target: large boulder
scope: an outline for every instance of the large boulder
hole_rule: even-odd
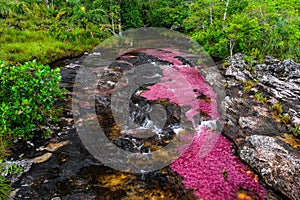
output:
[[[246,139],[244,143],[240,146],[239,153],[240,157],[258,171],[263,178],[265,182],[277,189],[292,199],[300,199],[300,175],[300,154],[290,149],[280,140],[274,137],[267,136],[261,135],[252,135]]]
[[[237,147],[240,158],[244,161],[260,175],[268,185],[278,191],[279,195],[284,195],[283,199],[300,199],[300,173],[299,169],[300,165],[300,140],[290,130],[300,126],[300,64],[296,63],[292,60],[279,61],[268,56],[261,65],[257,61],[247,62],[244,54],[237,54],[228,58],[220,68],[225,79],[224,84],[226,87],[226,122],[223,131],[223,133],[234,142]]]

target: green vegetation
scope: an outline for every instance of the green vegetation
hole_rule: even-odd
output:
[[[268,102],[267,101],[267,98],[260,93],[259,92],[255,92],[254,97],[257,101],[264,103]]]
[[[261,0],[257,1],[249,0],[232,1],[226,0],[153,0],[151,1],[141,1],[144,25],[171,28],[180,31],[189,35],[206,49],[213,58],[218,59],[222,59],[237,52],[244,53],[260,61],[267,55],[273,56],[280,59],[292,58],[299,62],[300,42],[300,15],[299,17],[300,2],[297,0],[286,1],[282,0]]]
[[[121,35],[122,31],[127,29],[148,26],[170,28],[188,34],[208,51],[213,58],[222,59],[237,52],[244,53],[260,61],[267,55],[273,56],[280,59],[291,58],[299,62],[300,42],[300,18],[299,14],[300,4],[298,0],[285,1],[281,0],[262,0],[258,1],[248,0],[233,1],[225,0],[153,0],[149,1],[127,0],[55,0],[51,1],[39,0],[9,0],[0,2],[0,23],[1,45],[0,60],[4,60],[9,63],[21,63],[35,59],[41,62],[46,63],[64,57],[76,56],[91,49],[101,41],[112,35]]]
[[[84,7],[83,4],[76,0],[62,1],[52,1],[54,5],[47,5],[44,1],[38,0],[28,0],[22,1],[16,0],[0,1],[0,40],[1,44],[0,55],[0,59],[11,64],[20,64],[29,61],[36,60],[45,64],[58,59],[66,57],[80,56],[83,52],[91,50],[95,46],[102,40],[110,36],[110,27],[105,24],[109,22],[110,16],[106,16],[104,10]],[[97,7],[96,3],[92,5]]]
[[[212,0],[200,0],[190,4],[191,13],[189,17],[184,20],[190,28],[188,32],[198,42],[214,57],[219,58],[223,58],[236,52],[241,52],[255,57],[256,59],[261,60],[266,55],[270,55],[281,59],[292,58],[299,61],[300,23],[299,11],[300,5],[299,1],[295,0],[288,1],[280,0],[273,1],[269,0],[261,0],[257,1],[249,0],[234,1],[224,0],[220,1]]]
[[[282,115],[283,109],[283,107],[281,103],[279,102],[277,102],[277,103],[271,106],[271,108],[273,111],[273,115],[277,118],[278,118]]]
[[[251,89],[255,87],[256,87],[257,84],[258,83],[250,80],[247,80],[243,82],[244,87],[243,90],[245,92],[250,92]]]
[[[0,200],[5,199],[7,199],[9,196],[11,189],[11,188],[7,179],[2,176],[0,176]],[[1,173],[1,168],[0,171]]]
[[[291,117],[287,114],[283,115],[280,116],[280,121],[285,124],[287,124],[291,121]]]
[[[290,130],[290,133],[294,134],[297,138],[300,138],[300,127],[298,125],[294,124]]]
[[[44,137],[48,136],[49,132],[43,127],[47,127],[50,124],[58,121],[59,109],[54,106],[55,101],[63,96],[64,91],[59,88],[61,77],[59,68],[55,69],[51,69],[48,65],[45,66],[34,61],[19,65],[15,65],[11,66],[3,62],[0,62],[0,97],[1,101],[0,108],[0,160],[1,160],[8,154],[6,147],[10,140],[22,138],[25,139],[32,138],[36,132],[32,129],[37,128],[43,132]],[[9,188],[4,178],[0,176],[0,199],[6,197],[9,190]],[[18,172],[17,166],[6,166],[6,167],[4,172],[9,174]],[[3,172],[3,164],[0,163],[0,173]]]
[[[8,180],[3,177],[5,176],[9,176],[19,174],[23,171],[23,168],[17,164],[15,163],[9,164],[5,163],[4,164],[2,159],[0,159],[0,174],[3,174],[4,176],[1,175],[0,178],[0,200],[5,199],[7,199],[10,193],[11,189],[11,188],[8,183]]]
[[[2,100],[0,107],[0,136],[10,135],[16,138],[32,138],[33,134],[32,129],[37,127],[41,128],[42,125],[46,125],[54,121],[58,120],[56,113],[57,109],[53,109],[54,102],[57,98],[62,97],[63,94],[59,87],[61,77],[60,76],[60,69],[50,69],[49,65],[44,66],[35,62],[26,62],[25,64],[17,66],[10,66],[2,62],[0,65],[0,97]]]
[[[291,122],[291,117],[287,114],[283,114],[283,105],[279,102],[277,102],[277,103],[271,106],[271,110],[273,111],[273,117],[281,122],[285,124],[287,124]]]
[[[230,65],[231,64],[225,61],[223,64],[224,69],[225,68],[228,68]]]
[[[3,164],[0,166],[4,168],[1,170],[0,171],[4,171],[2,172],[6,175],[10,175],[19,174],[22,172],[23,172],[23,168],[17,164],[15,163],[11,163],[13,164]],[[2,163],[1,159],[0,162],[1,163]]]
[[[84,44],[80,47],[80,43],[75,42],[71,44],[72,43],[66,43],[59,41],[52,37],[48,35],[46,35],[44,31],[32,31],[28,30],[20,31],[14,29],[10,29],[5,31],[5,36],[0,38],[1,45],[0,54],[0,60],[4,60],[9,63],[23,63],[26,61],[38,60],[40,62],[45,63],[56,60],[62,57],[71,56],[76,56],[80,55],[84,51],[86,51],[91,48],[92,43]]]
[[[202,46],[215,59],[219,60],[238,52],[249,55],[245,59],[251,66],[254,59],[262,61],[266,54],[281,59],[291,58],[300,62],[300,2],[296,0],[285,1],[281,0],[243,0],[237,1],[221,0],[150,0],[146,1],[132,0],[4,0],[0,2],[0,98],[0,159],[4,158],[8,153],[6,146],[10,143],[11,139],[16,138],[28,139],[34,136],[33,128],[41,128],[57,119],[57,109],[53,107],[55,99],[60,97],[63,92],[58,87],[60,78],[58,69],[53,69],[37,63],[45,64],[62,58],[78,56],[92,49],[102,41],[113,35],[122,35],[122,31],[132,28],[145,27],[163,27],[179,31],[188,35]],[[284,123],[291,121],[286,115],[282,115],[282,104],[276,104],[272,106],[273,114]],[[8,195],[9,188],[5,179],[0,176],[0,200]],[[248,92],[258,83],[247,80],[244,84],[244,92]],[[266,98],[256,92],[254,96],[258,101],[265,102]],[[291,131],[299,135],[299,127],[294,127]],[[229,63],[224,63],[225,68]],[[43,136],[48,136],[46,131]],[[251,71],[256,69],[252,66]]]

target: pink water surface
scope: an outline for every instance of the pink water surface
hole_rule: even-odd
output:
[[[263,199],[266,195],[266,191],[262,185],[254,179],[254,173],[249,173],[249,169],[233,154],[232,143],[219,133],[215,133],[211,131],[206,127],[202,127],[194,136],[192,143],[186,151],[175,161],[169,166],[176,172],[183,177],[183,182],[188,189],[193,189],[196,196],[206,200],[232,200],[237,199],[237,192],[242,189],[248,191],[256,199]],[[178,51],[166,51],[152,49],[142,50],[141,52],[157,57],[160,59],[174,64],[163,69],[163,77],[160,82],[147,88],[150,89],[145,91],[140,95],[150,100],[156,100],[160,98],[167,98],[181,106],[190,106],[190,109],[185,113],[188,120],[193,120],[193,117],[201,111],[209,115],[212,120],[216,120],[220,117],[217,107],[216,94],[210,85],[206,83],[202,75],[193,67],[185,65],[178,59],[174,56],[181,56]],[[204,95],[212,100],[208,102],[196,97],[200,95]]]

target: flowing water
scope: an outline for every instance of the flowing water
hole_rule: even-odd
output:
[[[260,182],[258,177],[236,157],[232,143],[221,134],[218,124],[222,114],[218,103],[219,94],[211,84],[207,82],[209,75],[201,72],[201,66],[194,66],[189,55],[174,48],[162,49],[149,48],[125,52],[109,65],[101,68],[97,75],[97,88],[94,103],[94,108],[98,124],[103,130],[105,135],[114,145],[123,150],[135,154],[150,154],[165,148],[189,127],[197,127],[192,135],[184,134],[181,139],[189,141],[189,145],[182,145],[174,149],[179,153],[174,161],[160,169],[153,171],[137,173],[131,173],[117,170],[104,165],[92,155],[83,144],[74,125],[72,105],[72,101],[82,109],[86,107],[86,101],[73,97],[79,95],[77,91],[73,91],[76,75],[80,70],[84,61],[88,55],[75,59],[68,59],[53,64],[53,67],[61,66],[62,81],[61,86],[69,91],[65,99],[57,103],[64,108],[62,122],[52,127],[53,135],[47,140],[36,138],[26,143],[18,143],[13,158],[33,161],[31,169],[20,177],[14,183],[13,199],[51,199],[55,200],[64,199],[105,199],[110,200],[125,199],[183,199],[230,200],[239,199],[243,200],[264,199],[267,194],[266,190]],[[150,70],[147,78],[151,78],[160,80],[149,84],[137,84],[129,97],[123,96],[129,104],[125,106],[117,104],[115,98],[127,91],[130,80],[121,78],[124,73],[144,64],[164,67],[154,72]],[[171,154],[160,153],[156,159],[160,161],[172,158]],[[136,79],[136,83],[142,82],[145,77],[141,76]],[[92,56],[97,56],[101,53],[94,52]],[[117,119],[125,116],[127,120]],[[152,129],[151,133],[146,130]]]

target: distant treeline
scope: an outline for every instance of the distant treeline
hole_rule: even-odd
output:
[[[296,0],[169,0],[38,0],[9,0],[0,2],[0,25],[1,43],[6,45],[0,51],[0,59],[20,62],[27,58],[41,59],[41,61],[47,61],[59,58],[62,53],[70,55],[78,53],[90,48],[111,35],[121,35],[122,31],[132,28],[143,27],[163,27],[179,31],[188,35],[204,47],[214,59],[222,59],[237,52],[242,52],[261,60],[267,54],[281,59],[292,58],[296,61],[300,61],[300,1]],[[27,55],[25,49],[15,43],[33,41],[33,56]],[[51,44],[44,45],[43,43],[35,44],[40,40],[49,40]],[[23,41],[10,37],[18,37],[19,34]],[[44,52],[41,56],[40,48]],[[39,36],[36,32],[42,32]]]

